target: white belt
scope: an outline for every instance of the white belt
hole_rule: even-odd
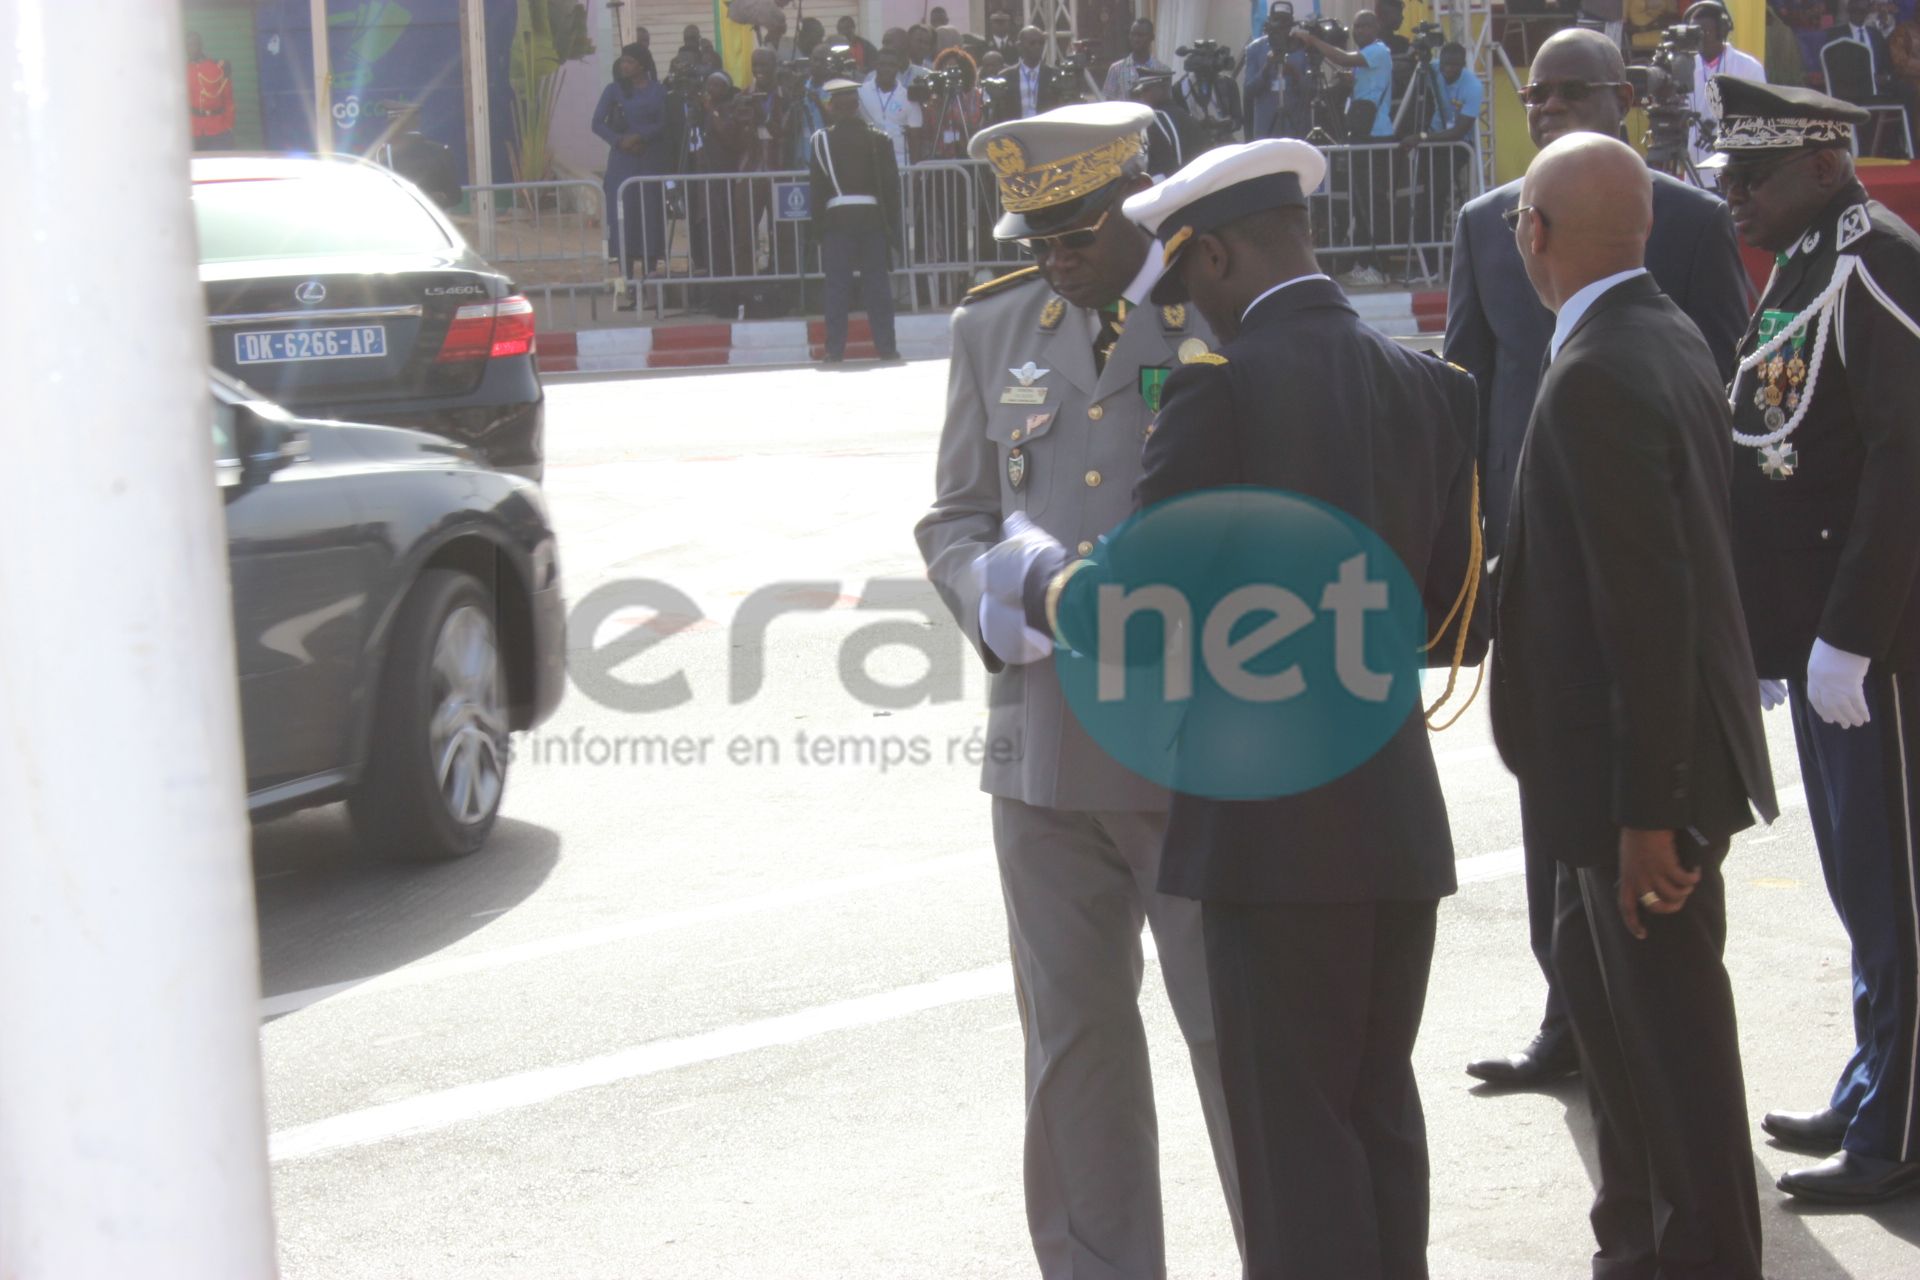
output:
[[[826,208],[831,209],[841,207],[858,205],[877,206],[879,202],[877,197],[872,195],[841,195],[829,198]]]

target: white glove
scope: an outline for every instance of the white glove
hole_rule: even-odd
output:
[[[1783,681],[1762,679],[1758,683],[1763,711],[1771,711],[1785,702],[1787,695],[1786,685]]]
[[[981,637],[994,654],[1009,665],[1021,665],[1047,657],[1053,650],[1052,638],[1026,624],[1023,595],[1027,574],[1034,561],[1047,550],[1062,545],[1022,513],[1013,513],[1003,524],[1004,539],[977,558],[970,567],[981,596],[979,617]]]
[[[1835,648],[1816,638],[1809,658],[1807,699],[1814,712],[1827,722],[1845,728],[1861,727],[1871,719],[1864,692],[1864,680],[1871,662],[1867,659]]]

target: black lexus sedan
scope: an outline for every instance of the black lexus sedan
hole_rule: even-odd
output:
[[[250,811],[260,819],[345,798],[360,841],[390,858],[433,859],[469,854],[484,843],[498,812],[509,770],[508,733],[541,723],[557,705],[564,685],[564,622],[556,546],[538,485],[485,467],[466,448],[425,433],[387,427],[297,419],[241,383],[213,374],[215,481],[224,501]]]
[[[472,447],[490,466],[538,481],[542,477],[544,403],[535,363],[535,317],[532,303],[471,249],[430,198],[389,170],[357,158],[268,155],[197,155],[192,162],[192,188],[213,364],[301,415],[418,428]]]

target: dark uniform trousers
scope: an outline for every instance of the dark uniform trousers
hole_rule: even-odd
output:
[[[1641,914],[1647,938],[1633,938],[1619,914],[1616,868],[1559,866],[1552,958],[1584,1069],[1602,1177],[1590,1217],[1599,1247],[1592,1264],[1594,1280],[1761,1280],[1761,1231],[1732,990],[1723,962],[1727,926],[1722,862],[1729,847],[1724,839],[1696,854],[1701,878],[1682,911],[1672,915]]]
[[[1920,857],[1916,857],[1914,797],[1920,793],[1920,696],[1920,677],[1873,670],[1864,683],[1871,722],[1850,730],[1826,723],[1807,705],[1804,680],[1789,680],[1789,703],[1815,841],[1830,896],[1852,941],[1853,1008],[1856,1047],[1832,1094],[1831,1107],[1852,1118],[1843,1143],[1846,1150],[1898,1161],[1920,1160],[1920,892]]]
[[[1410,1059],[1424,1005],[1436,931],[1437,900],[1390,902],[1237,904],[1207,900],[1201,906],[1215,1023],[1245,1219],[1247,1280],[1425,1280],[1429,1216],[1429,1165],[1424,1116]],[[1269,1105],[1274,1096],[1290,1100],[1284,1108]]]
[[[854,274],[858,272],[862,306],[868,318],[876,350],[884,354],[897,350],[890,276],[889,240],[880,218],[876,215],[867,229],[825,229],[820,238],[821,266],[824,277],[825,350],[837,358],[845,353],[854,289]]]

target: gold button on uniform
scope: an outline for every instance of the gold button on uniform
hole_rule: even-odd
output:
[[[1017,441],[1022,437],[1023,431],[1019,428],[1015,428],[1011,433],[1011,439]]]
[[[1077,547],[1078,554],[1085,556],[1089,554],[1093,548],[1093,543],[1090,541],[1080,541]]]
[[[1098,487],[1102,479],[1101,474],[1096,470],[1091,470],[1086,473],[1085,482],[1088,487]]]
[[[1104,416],[1104,409],[1101,405],[1095,404],[1088,409],[1088,417],[1094,421],[1100,421]]]

